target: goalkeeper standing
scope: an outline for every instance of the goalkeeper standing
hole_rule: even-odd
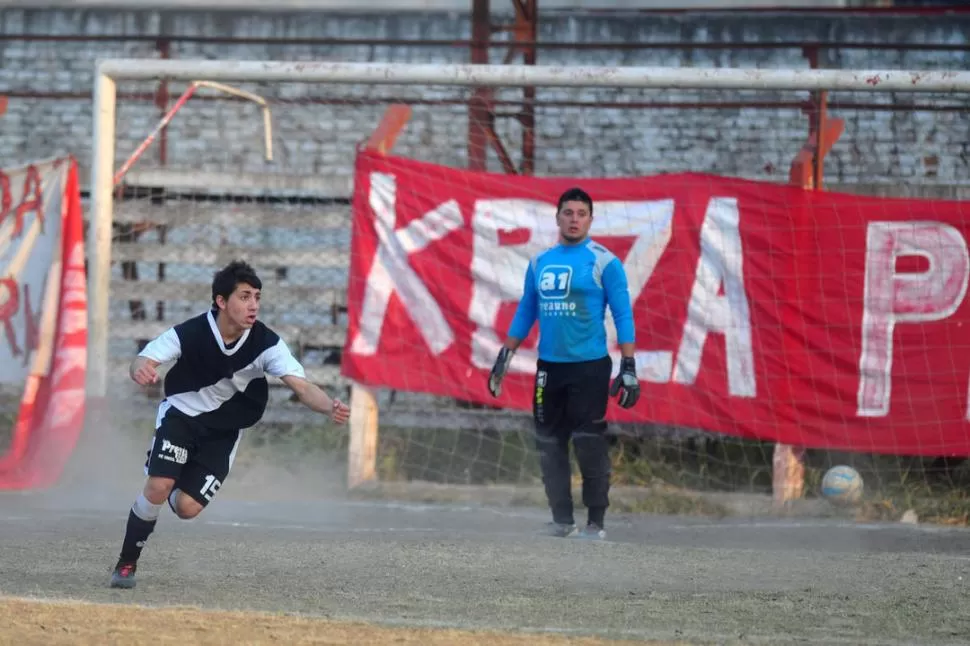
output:
[[[585,191],[575,187],[562,194],[557,205],[558,244],[532,257],[525,275],[524,290],[506,340],[491,371],[487,387],[496,398],[513,356],[538,318],[539,326],[538,360],[534,388],[533,409],[537,447],[545,490],[553,518],[551,534],[562,537],[605,538],[604,519],[609,500],[611,466],[605,418],[609,397],[619,395],[618,404],[627,409],[636,404],[640,391],[634,357],[634,323],[626,275],[620,259],[588,236],[593,218],[593,201]],[[582,498],[588,512],[586,527],[580,532],[574,522],[569,447],[571,438],[582,477]],[[605,309],[608,304],[613,315],[622,356],[619,373],[611,385],[612,362],[606,347]]]

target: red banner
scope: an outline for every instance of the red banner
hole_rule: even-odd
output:
[[[9,449],[0,459],[0,489],[24,489],[46,487],[57,483],[83,429],[85,410],[85,380],[87,336],[87,303],[83,240],[83,222],[77,164],[74,159],[65,159],[0,173],[0,197],[5,207],[0,213],[0,270],[6,282],[0,301],[5,303],[7,341],[0,351],[10,355],[0,367],[0,382],[23,384],[23,394]]]
[[[530,411],[537,329],[518,352],[499,401],[489,395],[485,380],[516,306],[529,257],[556,242],[555,202],[561,192],[578,184],[596,200],[592,235],[620,257],[627,271],[637,330],[637,364],[644,396],[632,411],[610,405],[609,420],[669,424],[808,447],[904,454],[970,455],[968,401],[970,380],[969,305],[965,302],[970,266],[966,237],[970,203],[862,197],[698,174],[618,179],[537,178],[475,173],[361,151],[356,163],[348,332],[342,374],[365,385],[433,394]],[[612,354],[618,357],[611,320],[607,320]]]

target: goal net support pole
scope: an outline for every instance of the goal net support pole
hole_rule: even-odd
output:
[[[827,91],[814,92],[814,107],[809,111],[810,125],[807,141],[795,156],[790,169],[789,183],[802,188],[818,190],[822,188],[823,169],[825,157],[844,131],[845,125],[844,120],[829,118],[827,108]],[[775,505],[783,505],[789,501],[799,499],[803,496],[805,477],[804,461],[805,451],[803,447],[777,443],[773,447],[772,466],[772,487]]]
[[[232,61],[121,59],[100,61],[95,74],[92,179],[92,235],[90,247],[88,397],[102,401],[107,392],[109,310],[115,165],[117,81],[169,80],[191,83],[204,78],[209,84],[286,82],[293,83],[377,85],[383,84],[482,87],[548,87],[723,90],[828,91],[926,93],[970,92],[970,72],[940,71],[700,68],[561,66],[453,65],[377,63]]]
[[[348,452],[347,485],[350,490],[376,479],[377,452],[378,447],[379,411],[378,402],[372,390],[364,386],[354,385],[352,389],[350,405],[351,415],[349,420],[350,434]],[[411,116],[411,107],[401,104],[395,104],[388,107],[379,123],[365,145],[365,149],[384,155],[389,153]]]

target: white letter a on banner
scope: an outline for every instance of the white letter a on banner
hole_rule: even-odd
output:
[[[439,355],[454,343],[454,333],[434,298],[421,279],[410,266],[408,259],[411,254],[423,250],[430,244],[461,228],[464,223],[460,208],[455,200],[450,200],[400,229],[395,229],[396,180],[391,174],[371,173],[370,182],[369,204],[375,216],[375,228],[380,242],[367,280],[358,329],[349,350],[354,354],[371,355],[376,354],[390,298],[396,292],[433,354]]]
[[[757,387],[753,356],[752,330],[750,308],[744,286],[743,263],[744,256],[740,232],[740,213],[736,198],[714,197],[709,201],[700,234],[700,255],[688,307],[688,316],[677,357],[673,378],[676,383],[693,384],[699,373],[704,346],[710,332],[722,334],[725,339],[729,395],[750,398],[757,396]],[[717,295],[722,286],[725,295]]]

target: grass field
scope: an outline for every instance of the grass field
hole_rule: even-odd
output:
[[[463,646],[482,644],[497,646],[619,646],[636,643],[651,646],[673,646],[686,643],[665,641],[634,642],[554,635],[524,634],[490,631],[465,631],[449,629],[383,627],[363,623],[329,621],[317,618],[255,612],[208,611],[195,608],[158,608],[120,604],[103,604],[0,598],[0,623],[3,643],[45,646],[101,646],[107,643],[158,645],[187,643],[202,646],[231,646],[249,643],[272,643],[292,645],[313,644],[323,646],[382,644],[434,646]]]

